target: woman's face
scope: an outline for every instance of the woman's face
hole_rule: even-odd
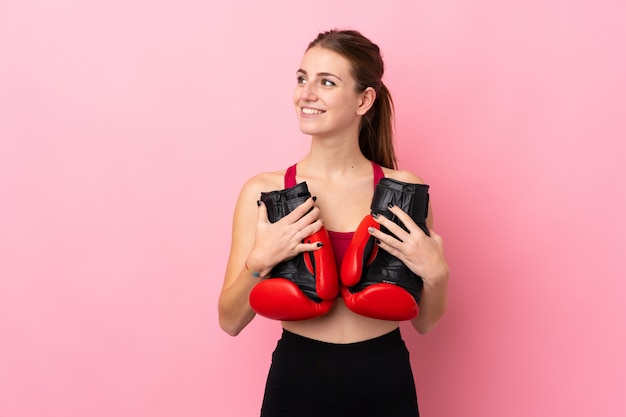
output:
[[[360,119],[359,111],[363,94],[356,92],[356,82],[351,74],[351,69],[349,61],[339,54],[330,50],[317,46],[310,49],[305,53],[300,68],[297,72],[297,85],[294,92],[293,100],[301,131],[306,134],[317,136],[341,136],[355,132],[358,134]]]

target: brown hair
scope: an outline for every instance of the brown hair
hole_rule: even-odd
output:
[[[362,119],[359,135],[359,146],[365,157],[385,167],[395,169],[397,165],[393,140],[393,133],[394,111],[393,102],[389,91],[382,81],[384,66],[379,47],[357,31],[353,30],[333,30],[319,33],[316,39],[309,44],[307,50],[315,46],[319,46],[333,51],[341,55],[350,62],[353,76],[357,84],[357,91],[361,92],[371,86],[376,92],[376,99],[373,105]]]

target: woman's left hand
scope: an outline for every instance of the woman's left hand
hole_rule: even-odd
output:
[[[389,209],[403,224],[407,228],[408,232],[392,221],[381,215],[374,217],[376,221],[390,231],[396,237],[371,227],[369,233],[378,240],[378,246],[400,260],[413,272],[421,277],[425,286],[435,287],[446,282],[450,270],[445,258],[442,237],[429,228],[430,236],[423,232],[410,216],[396,205]]]

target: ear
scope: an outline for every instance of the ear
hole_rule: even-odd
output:
[[[360,100],[359,105],[357,109],[357,114],[362,116],[366,114],[373,105],[375,101],[376,97],[376,91],[371,87],[367,87],[360,95]]]

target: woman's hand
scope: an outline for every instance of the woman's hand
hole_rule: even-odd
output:
[[[448,265],[445,258],[442,238],[430,228],[429,230],[430,236],[423,232],[407,213],[396,206],[388,208],[403,224],[407,228],[408,232],[392,221],[383,216],[376,216],[375,220],[390,231],[395,237],[374,228],[370,228],[370,234],[376,238],[380,247],[403,262],[413,272],[421,277],[425,286],[435,287],[446,282],[449,272]]]
[[[254,245],[247,259],[247,266],[252,271],[259,272],[261,277],[269,276],[271,270],[276,264],[294,257],[300,253],[319,249],[318,242],[303,243],[303,240],[321,229],[322,225],[319,208],[315,206],[315,198],[311,197],[287,215],[274,223],[269,222],[266,205],[259,200],[258,217]]]

